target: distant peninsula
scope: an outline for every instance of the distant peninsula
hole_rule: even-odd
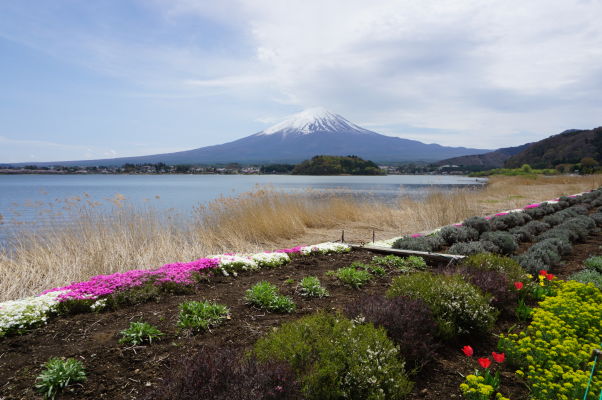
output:
[[[319,155],[297,164],[291,172],[295,175],[386,175],[385,171],[372,161],[363,159],[357,156],[339,156]]]

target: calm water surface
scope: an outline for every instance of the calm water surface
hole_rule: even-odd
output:
[[[311,189],[318,192],[333,191],[343,196],[367,197],[386,202],[403,195],[419,198],[425,196],[432,188],[449,189],[478,185],[485,181],[467,177],[422,175],[356,176],[303,176],[281,175],[58,175],[0,175],[0,240],[12,227],[27,224],[42,226],[49,220],[63,214],[62,209],[94,201],[101,207],[109,207],[110,199],[125,198],[128,204],[135,206],[150,206],[157,209],[172,209],[182,213],[189,213],[195,205],[204,204],[221,196],[232,196],[252,190],[258,187],[267,187],[288,193],[301,192]]]

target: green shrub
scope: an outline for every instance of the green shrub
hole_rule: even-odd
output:
[[[350,267],[340,268],[335,271],[330,271],[329,274],[334,276],[338,279],[345,284],[350,286],[354,288],[358,288],[362,286],[368,282],[372,279],[372,275],[367,271],[363,269],[357,269],[351,266]]]
[[[304,277],[301,281],[298,286],[298,290],[301,296],[308,297],[324,297],[329,295],[327,290],[321,286],[321,284],[318,278],[314,276],[307,276],[309,277]]]
[[[479,236],[479,232],[477,229],[467,226],[455,226],[447,226],[442,228],[439,234],[445,241],[447,245],[451,245],[458,242],[464,242],[478,240]],[[488,223],[488,221],[483,219],[485,221]]]
[[[180,308],[178,326],[185,329],[190,329],[194,332],[203,331],[218,325],[225,319],[229,318],[229,309],[224,305],[219,304],[206,301],[190,301],[180,304]]]
[[[434,235],[415,237],[405,237],[401,238],[394,242],[392,247],[397,249],[401,249],[419,251],[430,252],[440,250],[445,244],[444,238],[436,234]]]
[[[160,330],[146,322],[131,322],[128,328],[120,332],[122,337],[118,342],[123,344],[138,345],[144,343],[152,343],[153,340],[157,340],[164,335]]]
[[[388,255],[386,256],[376,256],[371,260],[371,264],[381,266],[385,268],[394,269],[404,272],[410,272],[416,270],[423,270],[427,268],[427,264],[423,258],[419,256],[410,256],[403,258],[398,256],[392,255]]]
[[[591,283],[597,287],[598,289],[602,290],[602,274],[594,270],[586,269],[575,273],[570,276],[569,279],[582,283],[586,284]]]
[[[596,271],[600,273],[602,273],[602,256],[592,256],[590,257],[584,261],[584,265],[587,269]]]
[[[50,358],[44,365],[44,369],[40,375],[36,378],[37,382],[35,386],[38,391],[43,394],[45,399],[54,399],[59,392],[72,383],[84,382],[86,379],[85,370],[83,364],[79,361],[71,358],[67,359],[57,358]]]
[[[498,247],[501,254],[509,255],[515,252],[518,248],[518,244],[512,234],[506,232],[498,231],[493,232],[486,232],[481,235],[481,241],[487,241],[491,242]]]
[[[296,306],[293,300],[286,296],[280,295],[277,287],[266,281],[263,281],[258,283],[246,291],[245,298],[247,303],[266,310],[275,312],[288,313],[295,311]]]
[[[459,275],[441,275],[428,272],[418,272],[413,274],[399,276],[394,279],[387,293],[388,297],[405,296],[424,301],[430,308],[437,321],[439,335],[446,339],[450,339],[460,334],[489,331],[497,316],[495,309],[489,304],[490,300],[489,296],[482,294],[479,289],[467,282]]]
[[[462,265],[473,268],[497,271],[502,273],[507,276],[512,283],[524,280],[526,273],[517,261],[509,257],[487,253],[482,253],[478,254],[472,255],[462,260]]]
[[[287,361],[301,380],[303,391],[307,399],[331,400],[340,399],[402,399],[410,392],[412,385],[407,376],[397,348],[387,337],[383,328],[377,329],[371,324],[356,324],[343,316],[317,313],[283,325],[276,331],[259,340],[254,347],[254,354],[261,361]]]
[[[483,217],[478,216],[474,216],[463,220],[462,227],[466,228],[470,228],[476,230],[478,234],[489,231],[492,229],[491,225],[489,220],[488,220]],[[465,241],[471,240],[475,240],[479,237],[471,239]]]
[[[447,252],[450,254],[465,255],[469,255],[488,252],[493,253],[499,253],[500,251],[498,247],[493,243],[489,241],[474,241],[472,242],[462,242],[456,243],[449,248]]]

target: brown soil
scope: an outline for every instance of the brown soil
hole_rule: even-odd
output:
[[[51,357],[73,357],[85,363],[88,380],[67,390],[60,398],[136,399],[160,385],[172,368],[203,345],[232,346],[242,348],[251,346],[259,337],[279,325],[320,309],[329,310],[341,309],[365,295],[384,294],[393,276],[377,279],[359,291],[341,285],[333,278],[325,275],[326,271],[349,265],[353,261],[368,261],[374,254],[361,249],[346,254],[299,257],[283,267],[242,274],[236,278],[216,276],[198,286],[194,294],[184,295],[166,295],[158,301],[107,312],[80,314],[53,319],[45,326],[23,335],[0,339],[0,399],[7,400],[40,398],[34,389],[35,378],[41,371],[41,365]],[[465,343],[475,347],[476,356],[486,356],[496,350],[497,334],[521,328],[514,321],[501,319],[497,324],[494,332],[486,337],[466,338],[442,348],[436,360],[412,378],[416,386],[409,399],[438,400],[442,398],[461,398],[458,387],[465,375],[473,373],[477,365],[474,358],[465,357],[460,349]],[[210,332],[194,335],[179,331],[176,325],[179,304],[188,300],[210,300],[225,304],[231,309],[232,318]],[[243,299],[245,290],[262,279],[277,284],[283,294],[293,296],[299,308],[292,314],[278,314],[265,312],[245,305]],[[127,347],[118,343],[118,333],[136,320],[148,321],[166,334],[165,339],[148,346]],[[579,269],[583,260],[592,254],[602,254],[602,234],[597,234],[585,243],[574,246],[574,250],[564,266],[553,271],[561,278]],[[330,298],[305,300],[295,292],[294,285],[286,281],[292,279],[297,283],[301,278],[310,275],[318,276],[330,292]],[[515,400],[527,398],[528,389],[508,367],[502,367],[502,393]]]

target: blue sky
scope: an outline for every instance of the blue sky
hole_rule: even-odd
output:
[[[385,134],[448,145],[493,148],[515,145],[540,139],[569,128],[591,128],[602,124],[602,3],[594,0],[471,1],[355,0],[226,0],[214,1],[176,0],[0,0],[0,162],[71,160],[149,154],[190,149],[234,140],[261,130],[289,115],[308,107],[323,106],[364,127]]]

